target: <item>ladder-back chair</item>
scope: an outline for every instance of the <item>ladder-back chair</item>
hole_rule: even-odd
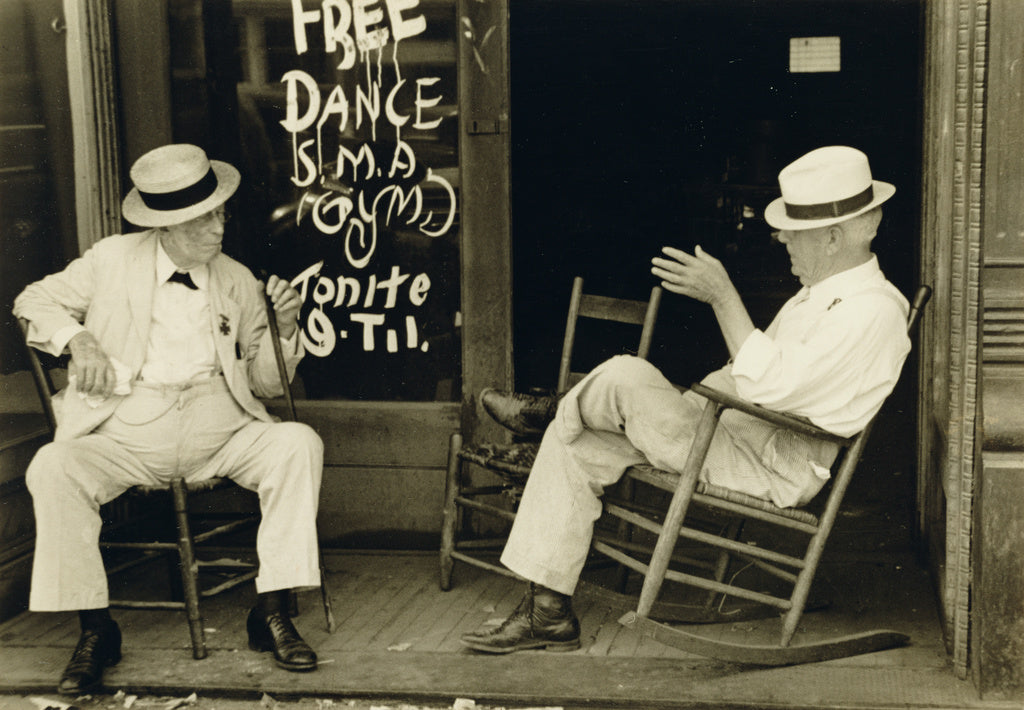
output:
[[[214,478],[207,481],[185,483],[184,478],[174,478],[164,486],[132,486],[125,493],[139,499],[167,495],[174,520],[175,540],[155,539],[151,530],[133,531],[130,506],[120,505],[119,519],[106,526],[101,536],[100,547],[109,559],[105,569],[109,578],[135,567],[164,558],[177,563],[170,569],[170,600],[111,598],[108,605],[112,608],[185,611],[188,624],[193,656],[197,661],[208,656],[200,601],[234,588],[255,578],[258,572],[257,565],[224,557],[225,550],[219,548],[217,558],[206,562],[196,555],[203,546],[255,527],[260,523],[260,512],[213,512],[197,513],[190,511],[190,498],[198,494],[234,487],[234,483],[226,478]],[[28,344],[28,323],[19,317],[18,322],[45,418],[52,434],[56,431],[57,422],[51,399],[58,393],[57,381],[51,371],[67,367],[67,355],[57,358],[38,352]],[[267,302],[268,321],[289,416],[295,421],[295,412],[277,330],[277,324],[268,297]],[[321,594],[328,631],[333,632],[334,622],[323,563],[321,557]],[[291,614],[297,613],[295,595],[291,594]],[[129,553],[126,558],[111,556],[114,551]]]
[[[530,472],[539,444],[537,440],[515,441],[511,443],[464,443],[461,433],[457,432],[450,437],[445,499],[443,514],[440,559],[440,586],[444,591],[450,588],[454,564],[456,560],[508,576],[516,576],[510,571],[483,558],[503,547],[506,538],[458,539],[463,526],[462,511],[469,510],[511,523],[515,517],[514,510]],[[662,293],[660,285],[653,287],[647,302],[585,293],[583,279],[577,276],[573,282],[561,352],[556,393],[562,395],[587,374],[578,370],[579,362],[575,349],[580,318],[639,326],[639,341],[634,352],[641,358],[648,358]],[[471,484],[466,478],[465,463],[476,464],[500,478],[500,483],[480,486]],[[496,495],[511,500],[511,505],[503,505],[493,500]]]
[[[626,501],[605,500],[605,513],[658,536],[648,562],[612,540],[594,540],[594,550],[645,576],[636,609],[622,616],[620,623],[664,643],[686,651],[726,661],[775,666],[827,660],[905,645],[910,639],[904,634],[887,630],[877,630],[792,646],[791,642],[806,605],[811,584],[846,491],[867,442],[874,419],[860,433],[848,438],[836,436],[801,418],[775,412],[697,383],[690,389],[708,399],[684,470],[678,474],[639,464],[627,470],[626,477],[673,494],[666,513],[654,515]],[[782,427],[838,444],[842,452],[822,511],[818,516],[801,509],[780,508],[764,500],[699,481],[698,477],[722,412],[730,407]],[[658,599],[665,579],[707,591],[705,606],[693,605],[690,620],[674,614],[673,620],[701,623],[739,619],[736,615],[716,615],[712,602],[719,595],[727,595],[780,610],[783,614],[781,634],[777,645],[745,645],[726,642],[656,621]],[[809,536],[802,557],[767,547],[768,539],[751,545],[737,539],[743,524],[731,526],[727,534],[711,534],[695,518],[712,514],[733,521],[755,520]],[[777,596],[725,580],[730,561],[735,558],[755,566],[793,587],[789,597]],[[705,546],[718,556],[705,566],[710,573],[694,573],[692,558],[676,552],[679,538]],[[908,331],[913,331],[932,290],[924,285],[917,290],[908,317]]]

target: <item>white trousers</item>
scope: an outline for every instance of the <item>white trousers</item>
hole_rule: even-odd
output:
[[[600,497],[606,487],[618,481],[629,466],[646,461],[661,469],[682,472],[706,399],[691,392],[681,393],[650,363],[634,356],[618,356],[600,365],[565,395],[542,441],[500,561],[518,575],[564,594],[573,594],[589,550],[594,524],[602,512]],[[806,503],[824,484],[837,447],[785,431],[732,409],[723,414],[700,475],[701,480],[769,500],[783,507]],[[709,386],[735,394],[730,375],[720,370],[704,380]]]
[[[35,612],[105,608],[108,604],[107,581],[98,545],[101,523],[99,508],[134,485],[158,485],[180,475],[190,482],[223,476],[258,494],[262,516],[256,540],[259,565],[256,587],[258,592],[320,585],[318,542],[315,524],[322,473],[323,443],[309,426],[294,422],[269,423],[256,420],[236,403],[221,376],[182,387],[155,387],[138,384],[108,420],[89,435],[68,441],[50,443],[41,448],[29,466],[25,479],[33,498],[36,526],[36,540],[29,608]]]

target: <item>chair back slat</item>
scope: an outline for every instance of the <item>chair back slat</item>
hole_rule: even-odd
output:
[[[591,294],[582,294],[578,316],[613,321],[630,324],[642,325],[647,309],[647,302],[641,301],[622,299]]]
[[[583,277],[576,277],[573,282],[567,317],[556,390],[558,394],[564,393],[582,379],[586,373],[571,370],[578,322],[580,317],[642,326],[636,354],[641,358],[648,359],[662,293],[660,285],[653,287],[648,302],[583,293]]]
[[[26,320],[18,317],[17,321],[22,334],[22,340],[29,360],[34,382],[36,387],[47,423],[52,434],[56,431],[57,423],[52,401],[52,397],[56,394],[57,390],[49,370],[43,366],[36,350],[28,342],[28,324]]]

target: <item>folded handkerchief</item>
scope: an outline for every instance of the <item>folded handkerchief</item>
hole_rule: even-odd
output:
[[[130,394],[131,390],[130,382],[132,373],[129,367],[125,365],[115,358],[110,358],[111,364],[114,368],[116,380],[113,392],[116,395],[125,395]],[[71,375],[68,379],[69,388],[77,392],[78,396],[86,401],[89,406],[93,408],[97,407],[104,402],[107,398],[96,395],[90,395],[77,391],[77,375]]]

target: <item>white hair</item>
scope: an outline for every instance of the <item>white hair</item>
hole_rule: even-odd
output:
[[[876,235],[882,216],[882,209],[880,205],[868,211],[840,223],[844,232],[854,244],[859,243],[870,244]]]

